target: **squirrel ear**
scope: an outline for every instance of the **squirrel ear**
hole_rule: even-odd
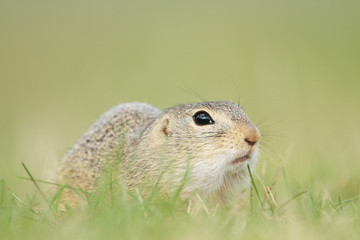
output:
[[[171,133],[169,127],[169,120],[166,118],[162,120],[160,129],[162,133],[166,136],[169,136]]]

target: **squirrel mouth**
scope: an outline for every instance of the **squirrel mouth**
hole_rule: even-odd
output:
[[[247,161],[249,158],[249,156],[247,155],[240,157],[232,161],[232,164],[235,164]]]

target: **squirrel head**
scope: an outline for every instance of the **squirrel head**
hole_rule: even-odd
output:
[[[180,174],[185,174],[181,170],[185,169],[188,163],[191,170],[192,186],[196,189],[210,194],[215,191],[219,190],[225,184],[230,184],[225,182],[229,175],[242,178],[245,177],[249,178],[247,170],[247,165],[253,170],[256,162],[260,137],[260,132],[256,126],[252,123],[242,108],[236,104],[231,102],[205,102],[199,103],[179,105],[165,110],[157,120],[155,121],[151,130],[151,136],[157,136],[150,141],[158,142],[156,149],[161,149],[161,156],[172,162],[176,172]]]

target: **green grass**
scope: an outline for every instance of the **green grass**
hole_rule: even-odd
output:
[[[41,1],[33,2],[0,0],[0,239],[94,239],[98,238],[143,239],[330,239],[359,239],[360,170],[360,44],[360,2],[351,0],[287,1],[170,1],[156,0],[152,1],[132,0],[94,2],[84,1]],[[88,203],[85,208],[59,217],[56,213],[58,195],[47,196],[48,182],[62,156],[100,115],[116,104],[134,101],[144,101],[162,109],[181,103],[200,101],[202,97],[208,100],[227,100],[240,101],[252,121],[259,124],[262,135],[261,153],[249,201],[242,211],[233,207],[215,209],[206,203],[197,205],[173,196],[163,199],[155,194],[151,201],[128,193],[118,183],[110,181],[97,195],[86,194]]]
[[[128,192],[119,182],[114,182],[110,177],[108,182],[104,181],[103,186],[95,193],[87,193],[86,204],[81,208],[69,209],[65,212],[59,210],[57,205],[58,195],[53,196],[52,200],[47,198],[40,185],[43,181],[35,180],[27,167],[23,166],[28,175],[28,180],[33,183],[37,191],[25,199],[21,199],[17,194],[8,190],[4,180],[0,180],[0,223],[2,235],[9,239],[39,239],[61,239],[69,237],[76,239],[99,239],[110,238],[133,239],[167,239],[171,238],[180,239],[188,238],[193,239],[218,239],[259,238],[300,239],[308,237],[319,239],[334,239],[338,237],[343,237],[347,239],[356,239],[359,233],[360,195],[347,199],[329,195],[325,188],[320,191],[312,188],[292,189],[278,192],[278,185],[285,179],[275,177],[275,182],[265,183],[258,177],[251,175],[252,188],[248,205],[239,209],[236,204],[225,207],[209,206],[198,197],[196,201],[180,199],[176,193],[174,196],[160,197],[155,193],[144,199],[137,193]],[[278,200],[282,198],[286,201]]]

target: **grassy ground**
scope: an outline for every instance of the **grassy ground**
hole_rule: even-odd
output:
[[[356,1],[303,1],[299,2],[197,1],[166,2],[162,1],[107,1],[102,3],[81,1],[35,2],[0,0],[0,227],[1,239],[94,239],[99,238],[186,239],[236,239],[240,238],[313,239],[359,239],[360,151],[360,67],[360,4]],[[56,201],[44,200],[32,181],[22,179],[29,177],[21,163],[25,164],[35,179],[47,180],[63,154],[100,114],[118,103],[134,101],[145,101],[157,107],[164,108],[180,103],[199,101],[198,94],[209,100],[240,100],[248,115],[261,128],[263,145],[255,183],[249,205],[242,212],[231,208],[215,210],[206,205],[196,207],[178,199],[140,199],[136,196],[131,197],[116,183],[106,188],[101,201],[95,196],[89,200],[88,207],[61,219],[55,213]],[[40,190],[45,191],[47,185],[39,182]],[[244,226],[244,214],[248,220]]]

